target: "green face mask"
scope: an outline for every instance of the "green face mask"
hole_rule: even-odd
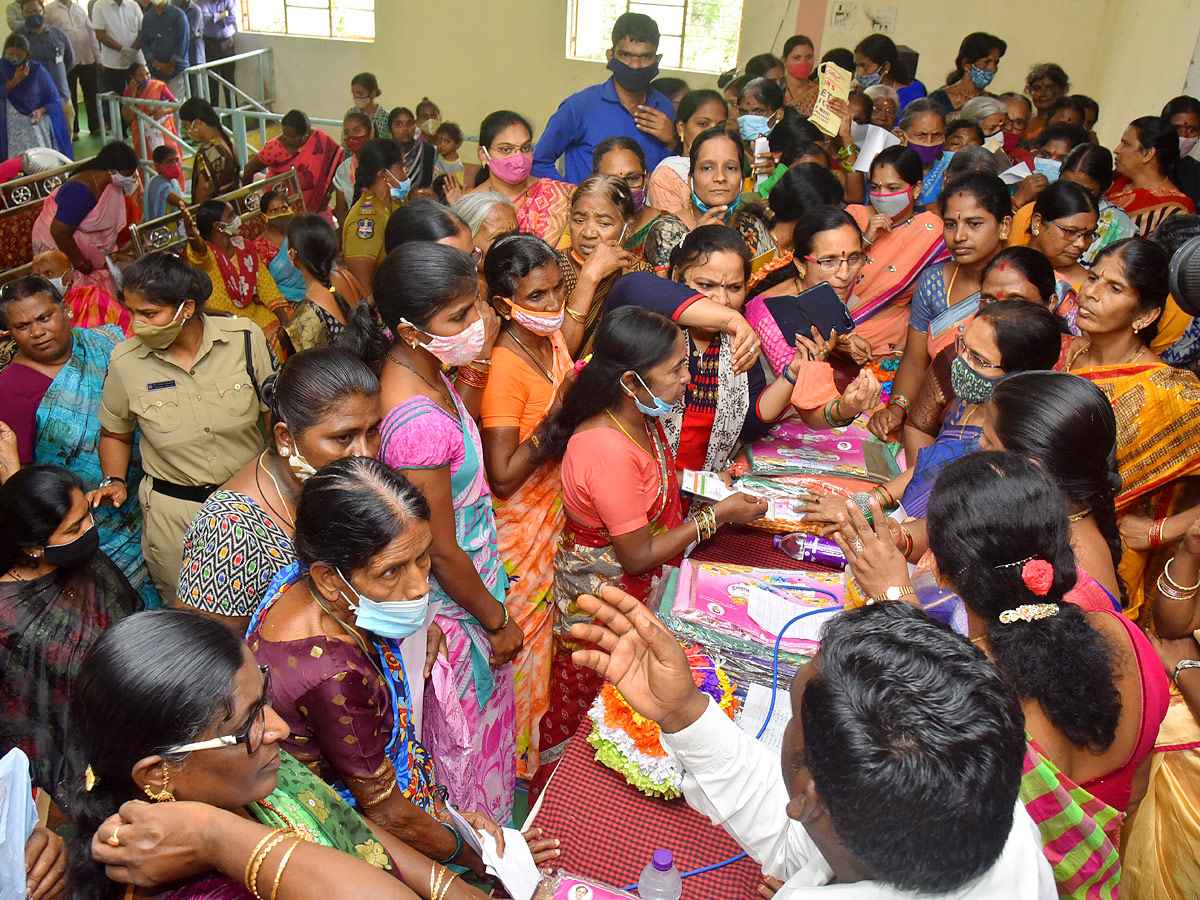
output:
[[[180,334],[186,319],[177,321],[184,305],[186,300],[181,303],[171,321],[164,325],[155,325],[139,322],[135,320],[131,323],[133,332],[142,342],[147,347],[154,350],[164,350],[171,346]]]

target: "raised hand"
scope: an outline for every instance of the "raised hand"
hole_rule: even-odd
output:
[[[601,588],[601,596],[580,595],[577,602],[584,612],[592,616],[595,623],[572,625],[570,632],[573,638],[596,645],[597,649],[575,651],[571,656],[575,664],[590,668],[610,681],[636,712],[659,723],[665,733],[673,733],[690,725],[704,713],[708,700],[695,685],[686,655],[676,639],[641,602],[613,585]]]

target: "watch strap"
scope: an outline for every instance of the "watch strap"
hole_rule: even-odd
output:
[[[909,595],[915,595],[915,590],[909,585],[895,586],[894,584],[881,593],[871,596],[867,601],[867,605],[872,605],[876,603],[891,601],[897,601],[902,597]],[[893,592],[895,596],[890,596]]]

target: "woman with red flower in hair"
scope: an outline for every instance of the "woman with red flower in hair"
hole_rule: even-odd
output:
[[[1156,652],[1135,623],[1114,609],[1083,610],[1068,596],[1080,578],[1071,544],[1067,507],[1063,493],[1039,465],[1013,452],[990,451],[972,454],[943,468],[933,488],[928,507],[928,537],[939,583],[960,595],[966,607],[967,636],[1016,687],[1023,705],[1028,743],[1020,796],[1041,832],[1045,854],[1055,871],[1060,896],[1100,899],[1119,878],[1119,834],[1124,810],[1136,806],[1145,790],[1144,771],[1169,702],[1168,682]],[[851,503],[840,519],[837,539],[864,594],[879,599],[915,598],[904,560],[894,543],[881,508],[870,500],[874,528]]]

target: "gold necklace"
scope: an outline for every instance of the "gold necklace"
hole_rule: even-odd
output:
[[[1091,513],[1092,509],[1088,507],[1076,513],[1068,515],[1068,519],[1070,523],[1075,523],[1080,521],[1085,518]]]
[[[457,410],[457,406],[449,395],[445,393],[442,386],[429,381],[424,375],[413,366],[406,362],[397,358],[393,354],[394,347],[387,350],[387,358],[395,364],[407,369],[418,376],[423,382],[437,393],[438,397],[444,400],[454,418],[458,420],[461,420]]]
[[[529,347],[528,347],[519,339],[510,327],[506,332],[528,356],[534,363],[543,376],[553,385],[554,381],[553,375],[546,368]]]
[[[625,428],[622,424],[607,408],[605,411],[609,417],[617,426],[624,435],[640,449],[644,452],[647,452],[654,460],[654,455],[639,443]]]
[[[288,505],[272,472],[264,465],[263,460],[267,452],[265,449],[260,455],[258,459],[258,468],[262,469],[268,476],[283,507],[283,516],[285,520],[294,531],[295,529],[295,520],[288,510]]]

